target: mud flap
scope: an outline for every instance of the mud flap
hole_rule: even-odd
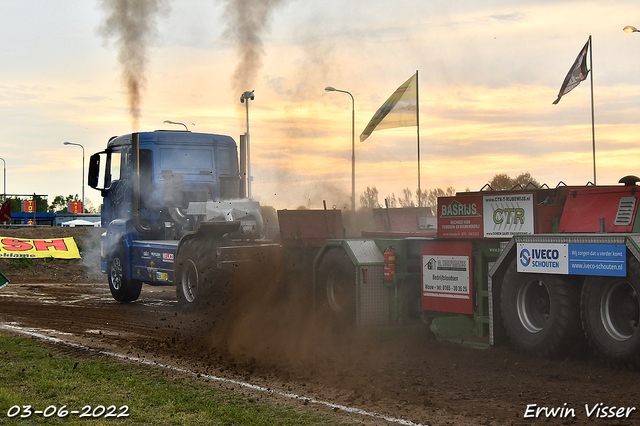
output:
[[[356,284],[356,319],[357,325],[362,327],[388,325],[390,312],[389,289],[384,286],[383,278],[383,256],[373,240],[329,240],[325,245],[316,258],[314,271],[318,271],[318,267],[327,251],[336,247],[342,247],[349,257],[355,269]],[[314,289],[317,285],[317,274],[314,274]]]

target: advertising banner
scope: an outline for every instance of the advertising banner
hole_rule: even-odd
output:
[[[23,212],[29,213],[33,213],[35,209],[35,201],[33,200],[25,200],[21,203],[23,203],[22,208],[23,206]]]
[[[568,274],[568,244],[542,243],[517,243],[517,271],[522,272],[556,274]]]
[[[482,196],[464,196],[462,197],[442,197],[438,198],[438,234],[440,238],[482,238],[483,234],[482,207]]]
[[[75,213],[79,214],[83,213],[82,204],[82,202],[80,201],[71,201],[69,204],[69,210],[71,213]]]
[[[423,255],[423,296],[470,299],[470,283],[469,256],[451,256]]]
[[[472,275],[471,271],[473,267],[472,256],[473,245],[467,241],[426,241],[421,244],[422,266],[422,290],[421,305],[423,310],[430,311],[470,314],[474,313]]]
[[[613,244],[569,244],[569,274],[582,275],[613,276],[626,276],[626,246]]]
[[[494,195],[468,195],[449,197],[439,197],[438,202],[438,234],[440,238],[472,239],[477,238],[510,238],[515,235],[522,234],[533,234],[535,227],[534,212],[534,194],[528,193],[520,194]]]
[[[606,276],[626,276],[626,249],[625,245],[607,244],[572,244],[550,243],[517,243],[517,272],[575,275]]]
[[[520,234],[534,234],[534,199],[533,194],[511,194],[507,195],[483,196],[483,214],[484,236],[487,238],[510,238],[515,235]]]
[[[0,222],[7,222],[11,221],[11,212],[10,201],[8,200],[3,203],[1,208],[0,209]]]
[[[26,239],[7,237],[0,237],[0,258],[42,258],[49,257],[66,259],[81,258],[78,248],[73,237],[63,238],[41,239]]]

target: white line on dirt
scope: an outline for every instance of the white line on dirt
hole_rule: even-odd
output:
[[[0,324],[0,329],[5,329],[20,334],[47,341],[52,343],[61,344],[69,347],[91,351],[99,354],[123,360],[135,362],[145,365],[157,367],[214,381],[236,385],[256,391],[273,394],[291,399],[299,400],[328,407],[334,409],[350,413],[383,420],[405,426],[429,426],[424,424],[414,422],[356,408],[294,394],[271,389],[245,382],[206,374],[196,373],[187,369],[144,359],[114,352],[103,351],[42,334],[20,327],[14,325]]]

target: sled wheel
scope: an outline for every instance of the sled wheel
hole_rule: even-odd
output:
[[[640,319],[640,263],[634,258],[628,260],[627,277],[587,277],[582,291],[581,306],[583,327],[590,345],[601,359],[612,367],[626,368],[636,370],[640,370],[640,333],[638,326]]]
[[[333,318],[337,324],[341,324],[347,326],[355,324],[356,318],[356,283],[355,268],[348,255],[344,250],[335,248],[328,251],[325,255],[320,265],[318,272],[318,290],[317,297],[320,304]]]
[[[505,328],[511,342],[523,353],[550,358],[555,358],[565,354],[571,347],[582,340],[580,329],[580,285],[560,275],[517,273],[516,259],[507,270],[502,284],[501,299],[501,310]]]

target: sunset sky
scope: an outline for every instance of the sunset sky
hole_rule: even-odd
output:
[[[382,198],[417,188],[416,127],[375,131],[363,144],[357,138],[381,104],[417,70],[419,74],[420,129],[422,188],[479,189],[496,174],[529,172],[539,181],[553,187],[560,181],[577,186],[593,180],[591,123],[590,78],[553,105],[563,80],[590,34],[593,39],[593,72],[597,174],[598,184],[614,184],[624,175],[640,175],[640,33],[626,34],[621,29],[627,25],[640,26],[640,5],[627,1],[550,1],[395,0],[253,1],[271,5],[256,33],[263,46],[245,80],[232,77],[242,62],[237,36],[247,22],[242,18],[235,22],[226,0],[157,1],[159,11],[150,14],[138,124],[131,117],[121,76],[118,36],[106,21],[109,9],[103,2],[82,0],[31,0],[23,2],[0,0],[0,110],[1,116],[0,155],[7,163],[7,193],[56,195],[81,194],[82,150],[62,143],[68,141],[84,145],[86,157],[104,148],[109,137],[139,130],[182,128],[162,124],[165,119],[183,122],[193,131],[226,134],[236,138],[246,130],[245,110],[239,99],[244,90],[256,90],[249,107],[254,198],[279,208],[335,206],[348,208],[351,188],[351,100],[348,94],[324,91],[326,85],[351,92],[356,100],[356,197],[368,186],[376,186]],[[100,194],[86,186],[86,198],[100,205]]]

